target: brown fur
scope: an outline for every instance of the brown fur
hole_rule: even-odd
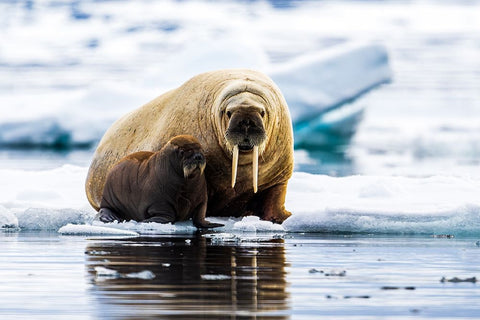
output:
[[[178,88],[170,91],[126,115],[113,124],[103,137],[96,151],[87,177],[86,186],[87,197],[94,208],[99,209],[103,189],[108,171],[121,158],[130,153],[142,150],[157,151],[172,137],[181,134],[190,134],[197,137],[204,148],[207,164],[205,171],[208,190],[207,216],[240,216],[255,214],[266,220],[281,222],[291,214],[284,207],[287,184],[293,170],[293,136],[290,116],[285,100],[276,85],[266,76],[255,71],[234,69],[215,71],[201,74],[191,79]],[[259,145],[260,156],[259,160],[258,193],[253,193],[252,182],[252,152],[248,150],[240,151],[237,181],[235,187],[231,189],[232,143],[236,144],[239,136],[226,137],[227,130],[239,129],[232,122],[242,125],[241,116],[255,125],[260,132],[251,140]],[[235,112],[228,117],[227,111]]]
[[[192,217],[194,224],[198,227],[215,227],[221,225],[211,224],[205,219],[207,200],[207,188],[203,170],[205,162],[202,148],[197,139],[191,136],[177,136],[169,141],[162,149],[156,152],[138,152],[130,154],[119,161],[109,172],[102,197],[99,219],[104,222],[129,220],[166,223],[186,220]]]

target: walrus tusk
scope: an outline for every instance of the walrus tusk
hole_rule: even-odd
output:
[[[239,152],[238,145],[235,145],[233,148],[232,161],[232,168],[231,187],[234,188],[236,181],[237,172],[238,160]]]
[[[254,146],[253,151],[253,158],[252,160],[253,166],[252,170],[253,174],[253,185],[254,193],[257,193],[258,187],[258,154],[259,148],[258,146]]]

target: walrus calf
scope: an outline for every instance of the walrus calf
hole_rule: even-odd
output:
[[[205,170],[208,189],[207,216],[232,216],[237,217],[255,214],[263,219],[280,223],[290,216],[284,205],[288,181],[293,171],[293,132],[289,111],[285,100],[277,86],[266,75],[250,70],[233,69],[208,72],[195,76],[179,87],[165,93],[148,103],[124,116],[113,124],[104,135],[95,152],[86,181],[86,192],[90,204],[98,211],[107,173],[118,160],[128,154],[140,150],[157,151],[170,139],[176,135],[187,134],[197,137],[204,149],[207,164]]]
[[[204,172],[206,162],[201,145],[195,137],[187,135],[173,137],[161,150],[154,152],[135,152],[123,158],[112,168],[107,176],[102,198],[98,217],[100,221],[106,222],[130,220],[145,222],[154,222],[165,223],[185,220],[192,218],[195,226],[201,228],[210,228],[224,226],[221,224],[211,223],[205,220],[207,204],[207,187]]]

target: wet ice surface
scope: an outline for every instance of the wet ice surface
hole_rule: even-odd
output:
[[[477,238],[436,238],[428,236],[402,237],[374,235],[325,235],[314,234],[238,233],[219,235],[199,234],[139,237],[101,236],[61,236],[55,233],[23,232],[21,233],[0,233],[2,263],[0,267],[0,313],[4,318],[65,319],[103,318],[107,319],[152,318],[160,316],[166,319],[241,317],[247,319],[319,319],[380,319],[413,316],[417,319],[430,318],[480,318],[480,291],[477,283],[441,281],[443,277],[465,279],[480,276],[477,264],[480,258],[480,249],[476,244]]]

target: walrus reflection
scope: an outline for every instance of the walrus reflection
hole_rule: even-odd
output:
[[[270,240],[264,243],[258,243],[235,245],[216,245],[199,235],[186,243],[184,238],[143,238],[124,241],[104,241],[91,244],[86,248],[88,277],[94,297],[101,305],[99,312],[107,314],[109,318],[134,319],[140,315],[144,318],[154,318],[160,315],[166,319],[187,319],[198,318],[219,319],[285,319],[289,316],[277,315],[288,309],[288,294],[286,290],[285,253],[282,239]],[[117,272],[118,277],[100,277],[95,270],[96,266]],[[147,270],[156,276],[152,279],[128,278],[128,275],[136,274]]]

